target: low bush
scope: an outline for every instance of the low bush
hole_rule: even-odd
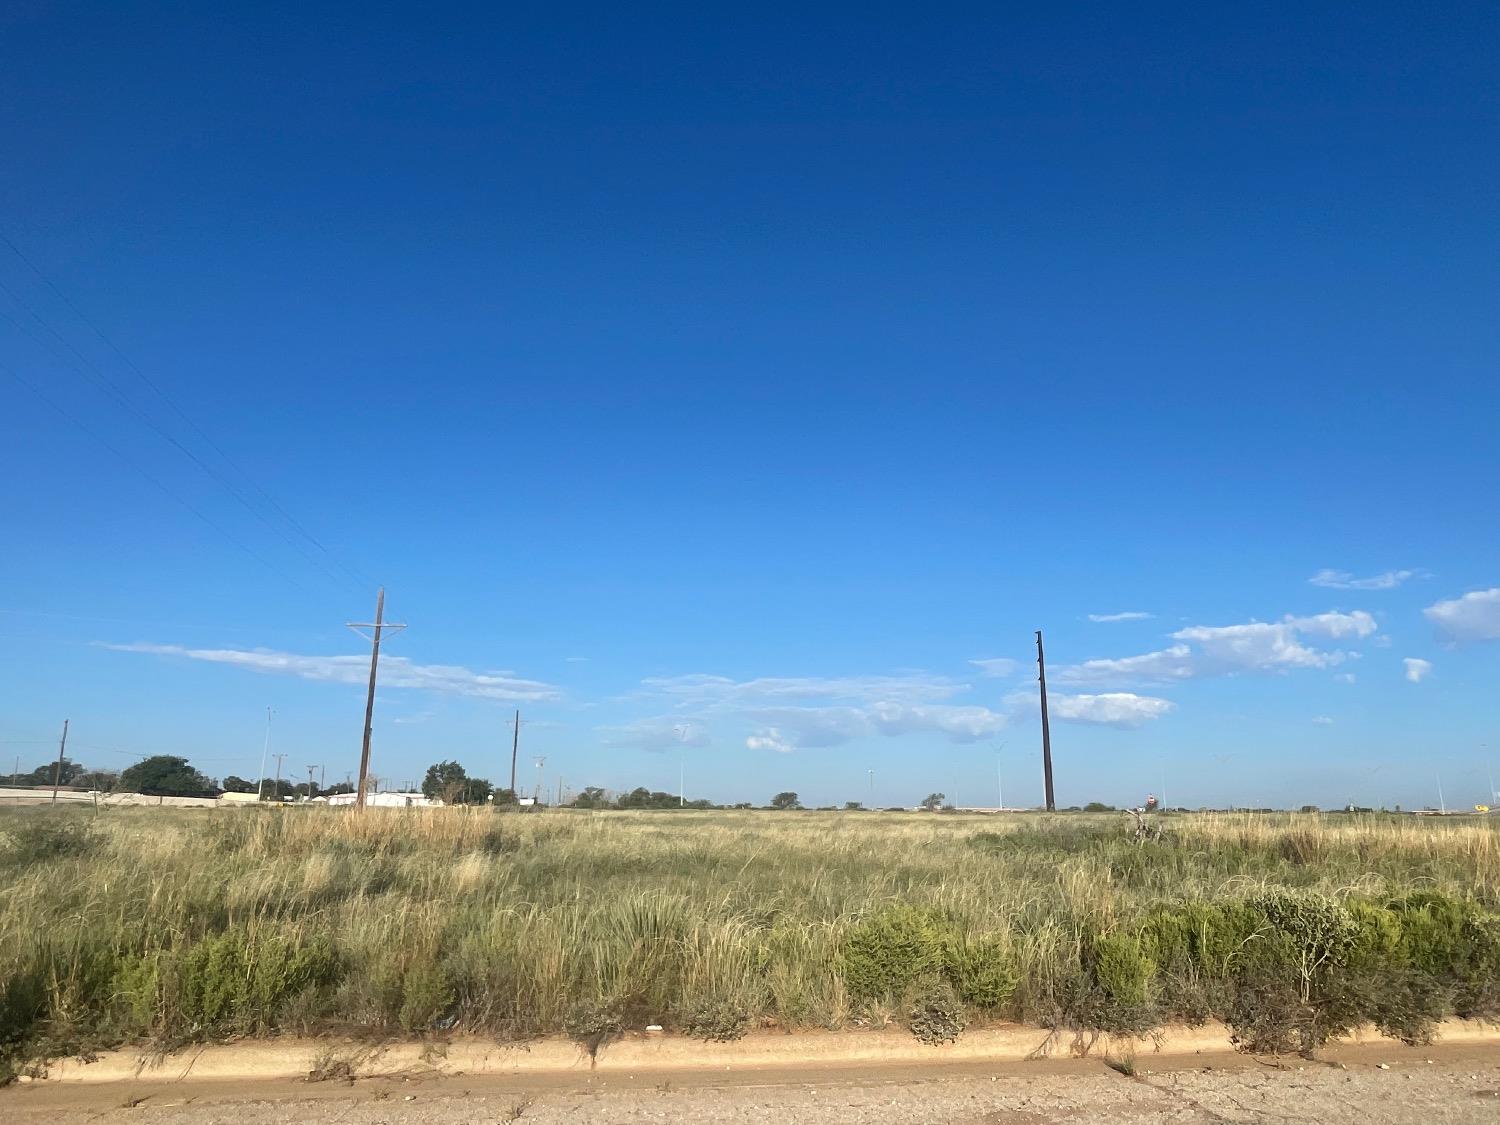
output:
[[[749,1027],[750,1015],[743,1005],[735,999],[717,996],[709,996],[690,1002],[680,1019],[681,1028],[684,1033],[694,1038],[714,1042],[729,1042],[742,1038]]]
[[[956,1041],[968,1024],[964,1007],[951,984],[943,977],[931,976],[912,984],[905,1007],[907,1014],[909,1031],[921,1042],[932,1045]]]

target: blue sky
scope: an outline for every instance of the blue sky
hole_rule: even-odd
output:
[[[1046,629],[1060,801],[1125,803],[1164,786],[1175,803],[1426,803],[1479,801],[1500,766],[1500,534],[1496,524],[1497,157],[1493,6],[1273,5],[670,8],[239,6],[34,4],[1,12],[0,393],[6,548],[0,555],[0,748],[36,765],[66,717],[79,760],[117,767],[146,752],[183,752],[212,774],[257,772],[268,705],[288,772],[355,769],[363,702],[361,643],[342,623],[370,617],[377,583],[408,630],[392,640],[376,717],[375,772],[401,780],[446,757],[503,780],[513,708],[523,710],[522,778],[675,789],[718,799],[913,802],[936,788],[969,803],[1040,801],[1032,630]]]

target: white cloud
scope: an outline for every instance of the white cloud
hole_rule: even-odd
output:
[[[1302,617],[1287,616],[1283,622],[1299,632],[1334,639],[1350,637],[1362,639],[1376,632],[1379,627],[1372,615],[1364,611],[1354,611],[1350,613],[1332,612]]]
[[[749,750],[769,750],[779,753],[791,753],[795,748],[795,744],[784,737],[781,731],[776,728],[766,728],[758,733],[747,737],[745,745]]]
[[[1126,611],[1109,614],[1088,614],[1088,620],[1095,623],[1110,623],[1151,619],[1154,615],[1148,612],[1136,611]]]
[[[1338,682],[1349,684],[1354,684],[1357,679],[1356,673],[1351,672],[1336,673],[1333,678]]]
[[[640,719],[622,724],[596,728],[604,737],[605,745],[636,748],[656,752],[686,747],[701,748],[710,745],[712,740],[707,726],[703,722],[686,721],[680,716],[667,715]]]
[[[1456,599],[1441,601],[1423,610],[1424,616],[1454,641],[1481,641],[1500,640],[1500,586],[1485,590],[1472,591]]]
[[[1406,680],[1412,684],[1420,683],[1430,675],[1433,667],[1431,663],[1425,659],[1408,657],[1403,659]]]
[[[380,665],[380,689],[405,688],[493,700],[541,702],[561,699],[561,690],[547,683],[520,678],[508,671],[478,672],[457,665],[420,665],[400,656],[384,656]],[[114,651],[154,654],[236,666],[257,672],[290,675],[303,679],[352,685],[368,683],[369,655],[331,656],[304,655],[264,649],[190,649],[182,646],[140,643],[99,645]]]
[[[1069,684],[1102,684],[1120,682],[1168,682],[1190,679],[1197,671],[1192,652],[1187,644],[1178,644],[1166,649],[1131,657],[1112,659],[1092,659],[1076,665],[1063,666],[1054,674],[1054,679]]]
[[[1108,686],[1141,683],[1171,683],[1199,677],[1250,672],[1274,672],[1302,668],[1326,668],[1339,665],[1359,654],[1344,651],[1319,649],[1303,642],[1305,637],[1364,640],[1378,629],[1375,619],[1365,611],[1333,612],[1300,617],[1289,615],[1277,622],[1252,622],[1226,626],[1189,626],[1169,635],[1177,643],[1164,649],[1126,658],[1091,660],[1061,667],[1054,677],[1061,683],[1072,685]]]
[[[1310,584],[1326,588],[1370,591],[1392,589],[1412,578],[1418,576],[1419,572],[1414,570],[1393,570],[1367,577],[1356,577],[1350,572],[1326,568],[1319,571],[1308,580]]]
[[[1010,676],[1016,671],[1018,664],[1017,660],[1006,658],[984,658],[980,659],[971,659],[969,663],[979,669],[981,674],[988,678],[1001,678]]]
[[[1135,728],[1162,717],[1174,709],[1176,705],[1168,700],[1125,692],[1096,694],[1055,694],[1049,697],[1049,710],[1052,716],[1062,721]]]
[[[1320,715],[1312,718],[1311,722],[1316,725],[1328,726],[1333,725],[1334,721],[1330,716]]]

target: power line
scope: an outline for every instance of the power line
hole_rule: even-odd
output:
[[[212,479],[225,488],[238,503],[300,553],[335,584],[345,585],[347,581],[338,577],[249,501],[238,487],[160,425],[136,404],[122,388],[77,349],[4,282],[0,280],[0,290],[10,295],[13,301],[54,337],[76,358],[71,360],[8,313],[0,312],[2,316],[32,340],[48,350],[56,360],[105,390],[126,412],[186,457]]]
[[[0,229],[0,241],[39,278],[78,319],[84,324],[153,392],[234,471],[242,476],[256,493],[299,534],[354,580],[368,583],[369,579],[352,566],[347,565],[285,509],[249,474],[242,470],[199,424],[191,418],[163,388],[153,380],[89,317],[71,300],[49,276],[26,255],[4,231]]]
[[[183,497],[174,492],[151,473],[13,368],[0,362],[0,370],[9,375],[38,398],[117,457],[165,495],[186,509],[236,548],[293,586],[300,588],[300,584],[283,570],[257,553]]]

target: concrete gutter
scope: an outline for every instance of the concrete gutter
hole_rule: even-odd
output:
[[[104,1052],[87,1061],[70,1058],[51,1062],[37,1081],[49,1084],[84,1084],[138,1081],[264,1080],[302,1078],[317,1070],[330,1077],[384,1078],[408,1076],[436,1077],[470,1075],[518,1077],[577,1074],[629,1074],[636,1071],[728,1071],[806,1067],[1021,1062],[1045,1058],[1146,1056],[1168,1058],[1233,1051],[1227,1028],[1217,1023],[1196,1028],[1170,1027],[1151,1037],[1079,1036],[1020,1026],[979,1029],[964,1034],[956,1043],[928,1047],[901,1030],[777,1033],[755,1033],[735,1042],[718,1044],[659,1034],[632,1033],[600,1049],[593,1060],[576,1042],[551,1037],[513,1046],[462,1036],[441,1040],[378,1042],[343,1039],[275,1039],[207,1045],[168,1055],[132,1049]],[[1500,1044],[1500,1031],[1482,1023],[1449,1019],[1439,1026],[1435,1038],[1439,1045]],[[1344,1043],[1400,1045],[1370,1029],[1345,1038]]]

